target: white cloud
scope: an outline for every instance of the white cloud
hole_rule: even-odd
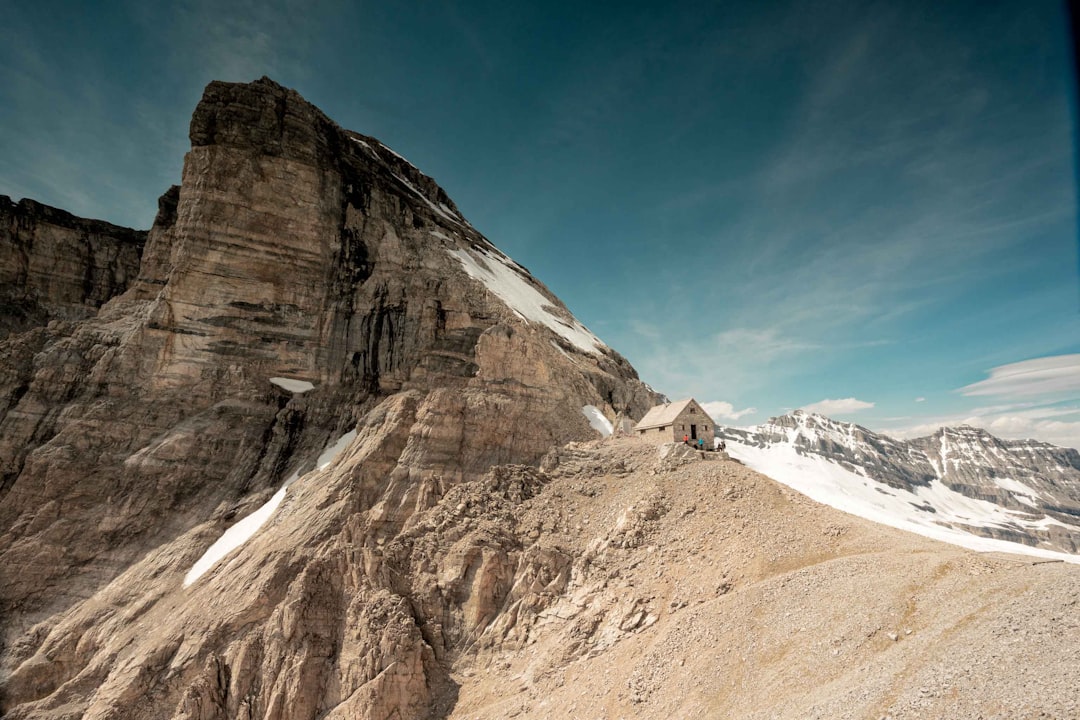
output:
[[[1032,359],[996,367],[989,370],[989,377],[981,381],[960,388],[959,392],[967,396],[1026,396],[1060,394],[1080,392],[1080,354],[1068,354]]]
[[[817,413],[828,416],[851,413],[861,410],[873,408],[876,403],[863,401],[851,397],[843,399],[827,399],[808,405],[802,407],[801,409],[807,412]]]
[[[921,397],[916,397],[914,401],[917,403],[920,403],[925,401],[927,399],[924,397],[919,396]]]
[[[752,407],[736,410],[734,406],[730,403],[725,401],[713,401],[701,403],[702,408],[715,420],[726,419],[737,420],[744,416],[757,412],[756,408]]]
[[[721,397],[738,387],[743,394],[774,383],[781,377],[806,368],[807,359],[821,346],[795,336],[782,334],[775,328],[734,328],[711,334],[681,331],[670,323],[666,325],[635,320],[632,324],[634,333],[625,337],[625,342],[611,342],[634,364],[643,380],[670,397]],[[800,357],[804,361],[798,365],[789,362],[792,357]]]

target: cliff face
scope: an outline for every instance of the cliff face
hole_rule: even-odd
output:
[[[0,339],[55,320],[79,320],[92,316],[101,305],[126,290],[136,278],[147,233],[116,226],[106,222],[79,218],[61,210],[26,199],[16,203],[6,196],[0,196]]]
[[[0,710],[7,717],[316,717],[341,704],[347,717],[420,717],[433,705],[441,681],[437,631],[379,562],[384,544],[459,483],[478,480],[495,464],[535,465],[557,444],[596,437],[581,410],[585,404],[638,418],[656,399],[625,360],[590,335],[548,290],[471,228],[436,183],[374,139],[341,129],[297,94],[265,79],[249,84],[211,83],[195,112],[181,186],[164,195],[134,283],[93,317],[29,329],[0,341],[0,616],[4,620]],[[266,530],[188,586],[183,578],[210,544],[273,495],[281,501]],[[340,438],[338,460],[317,468],[316,457]]]

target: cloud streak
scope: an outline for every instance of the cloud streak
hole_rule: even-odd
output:
[[[967,396],[1025,397],[1045,395],[1065,395],[1080,392],[1080,354],[1067,354],[1026,360],[996,367],[988,371],[989,377],[959,389],[960,394]]]
[[[801,409],[807,412],[811,412],[829,416],[854,413],[863,410],[873,408],[876,403],[859,400],[853,397],[841,399],[826,399],[802,407]]]
[[[702,407],[707,413],[711,417],[718,422],[722,419],[738,420],[744,416],[753,414],[757,412],[756,408],[752,407],[736,410],[734,404],[724,401],[711,401],[702,403]]]

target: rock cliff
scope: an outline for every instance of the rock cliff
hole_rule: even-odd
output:
[[[163,196],[133,283],[133,265],[114,264],[108,291],[90,293],[101,309],[46,324],[7,320],[13,333],[0,343],[0,616],[3,621],[0,711],[7,717],[419,717],[449,701],[441,655],[460,641],[462,630],[430,617],[381,556],[414,516],[496,465],[536,466],[556,445],[597,437],[581,408],[592,404],[609,416],[639,416],[657,399],[624,359],[589,333],[544,286],[472,228],[438,184],[373,138],[342,129],[296,93],[265,79],[249,84],[210,83],[193,116],[181,184]],[[187,572],[224,531],[265,506],[273,525],[187,585]],[[446,613],[473,616],[484,606],[464,591],[446,599]],[[42,296],[28,271],[19,277],[19,293]],[[141,234],[115,252],[136,252]],[[105,253],[72,259],[93,264]]]
[[[0,339],[55,320],[80,320],[92,316],[102,304],[125,291],[136,279],[147,233],[116,226],[106,222],[79,218],[61,210],[26,199],[15,203],[7,196],[0,196]]]

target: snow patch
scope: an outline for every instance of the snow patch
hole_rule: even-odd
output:
[[[213,543],[196,562],[185,576],[183,587],[189,586],[227,555],[247,542],[267,522],[284,499],[289,486],[301,476],[296,471],[271,498],[256,510],[227,529],[218,540]],[[335,442],[325,448],[316,461],[318,471],[324,470],[356,437],[356,430],[345,434]]]
[[[595,353],[605,345],[575,319],[563,320],[551,312],[552,302],[505,262],[481,250],[448,249],[449,253],[460,261],[467,274],[481,282],[524,320],[543,324],[575,346],[589,353]]]
[[[286,486],[282,486],[268,501],[255,511],[227,529],[219,539],[209,547],[200,559],[194,564],[185,577],[183,586],[188,587],[229,553],[243,545],[263,526],[283,500],[286,493]]]
[[[300,394],[314,389],[315,387],[311,382],[297,379],[280,377],[272,377],[268,380],[273,384],[295,394]]]
[[[323,470],[330,465],[333,461],[356,437],[357,433],[355,429],[346,433],[334,443],[329,446],[321,453],[316,462],[318,470]]]
[[[456,224],[461,225],[463,221],[455,215],[452,215],[442,209],[430,200],[419,190],[408,181],[395,173],[390,173],[399,181],[431,208],[434,212],[448,221]]]
[[[582,411],[588,420],[591,427],[605,437],[612,435],[613,431],[613,425],[599,409],[591,405],[582,406]]]
[[[994,481],[998,486],[1016,496],[1023,496],[1016,498],[1022,502],[1025,502],[1025,497],[1031,500],[1039,497],[1039,493],[1034,489],[1024,483],[1008,478],[995,478]],[[1033,504],[1029,502],[1026,504]]]
[[[390,153],[410,166],[415,168],[415,166],[403,156],[398,153],[389,147],[385,145],[380,143],[380,148],[384,149]]]

